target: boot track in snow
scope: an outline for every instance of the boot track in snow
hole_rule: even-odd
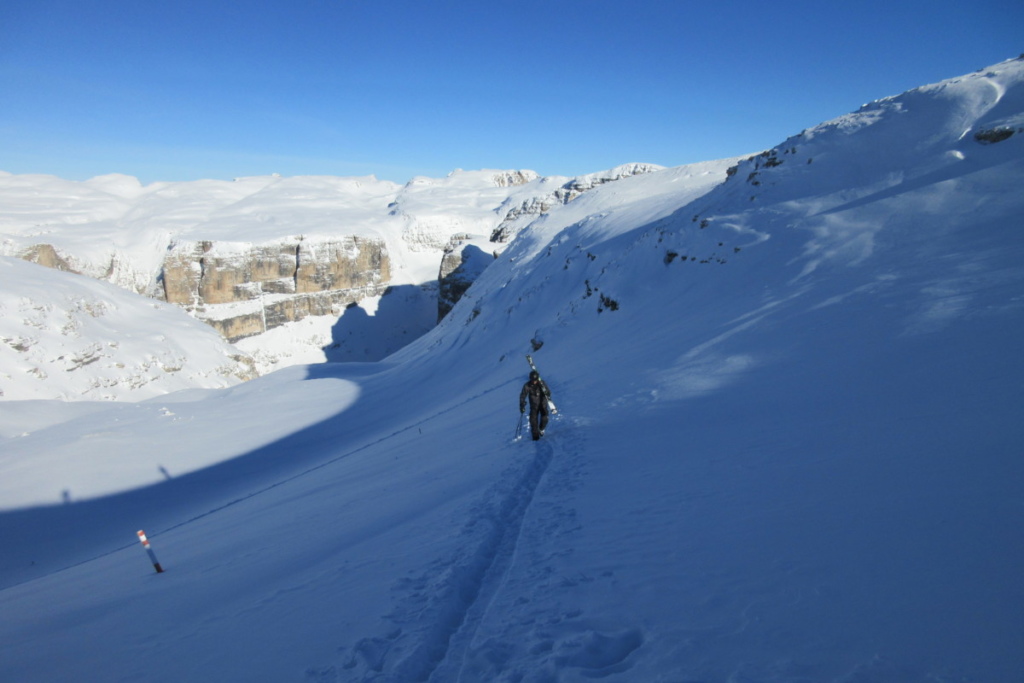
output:
[[[386,637],[365,638],[354,645],[345,669],[364,668],[362,680],[406,682],[457,681],[463,658],[492,597],[497,592],[514,557],[522,526],[537,489],[557,450],[549,440],[534,443],[534,453],[526,463],[518,462],[509,467],[476,505],[460,534],[462,540],[454,557],[438,561],[409,586],[413,592],[402,599],[389,617],[398,627]]]

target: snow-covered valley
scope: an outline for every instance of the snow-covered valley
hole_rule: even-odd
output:
[[[300,363],[250,380],[166,388],[138,402],[4,400],[0,405],[0,671],[3,680],[203,681],[842,681],[1023,681],[1024,461],[1024,366],[1019,359],[1024,320],[1024,60],[1015,60],[873,103],[745,160],[656,170],[605,183],[523,221],[522,228],[439,324],[380,361]],[[538,442],[514,440],[526,353],[532,353],[561,410]],[[3,257],[4,321],[25,301],[68,290],[72,276]],[[170,305],[119,290],[110,297],[132,296],[162,320],[181,320],[183,348],[210,339],[204,367],[226,362],[234,348]],[[136,361],[129,338],[164,326],[134,310],[114,331],[77,326],[84,341],[112,338]],[[134,535],[144,528],[165,571],[157,575]],[[41,381],[4,359],[8,386]],[[24,362],[26,345],[5,328],[5,353]],[[365,314],[362,344],[378,339]],[[16,294],[9,277],[42,293]],[[494,200],[465,200],[492,213]]]

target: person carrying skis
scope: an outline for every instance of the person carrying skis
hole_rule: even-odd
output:
[[[530,408],[529,421],[533,440],[539,440],[543,434],[549,420],[548,401],[551,396],[551,391],[535,369],[529,374],[529,379],[522,388],[519,401],[520,413],[524,413],[528,399]]]

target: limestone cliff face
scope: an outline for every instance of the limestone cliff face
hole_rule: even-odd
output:
[[[390,261],[384,241],[376,239],[349,236],[319,240],[287,239],[274,243],[255,245],[203,241],[171,244],[165,257],[161,278],[165,300],[190,310],[197,317],[218,329],[228,340],[235,341],[313,315],[339,314],[348,304],[383,292],[390,279]]]

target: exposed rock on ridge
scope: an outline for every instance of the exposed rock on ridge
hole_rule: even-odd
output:
[[[506,243],[527,223],[538,216],[546,213],[556,206],[567,204],[586,192],[600,185],[636,175],[641,175],[661,170],[665,167],[652,164],[634,163],[619,166],[604,172],[580,176],[570,179],[552,192],[545,195],[531,197],[507,209],[503,220],[491,235],[491,242]]]

